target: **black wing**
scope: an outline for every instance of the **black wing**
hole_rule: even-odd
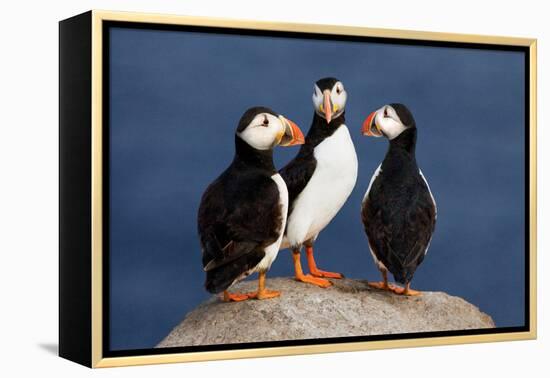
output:
[[[281,176],[286,183],[289,195],[289,202],[288,213],[290,214],[292,210],[292,205],[294,201],[307,185],[315,170],[317,162],[313,154],[313,150],[309,148],[309,146],[304,145],[296,157],[292,160],[284,167],[279,172]]]
[[[412,183],[408,183],[398,190],[385,188],[382,180],[375,180],[362,208],[362,217],[364,228],[369,240],[369,244],[377,259],[382,262],[400,283],[410,282],[418,265],[423,261],[425,254],[435,228],[436,216],[436,208],[427,186],[420,176],[415,176]]]
[[[339,127],[345,123],[345,117],[344,113],[331,121],[330,126],[327,126],[326,121],[314,112],[311,126],[305,139],[305,144],[301,146],[297,156],[284,167],[279,172],[285,182],[286,182],[289,194],[289,201],[288,214],[292,212],[294,201],[304,189],[313,175],[316,168],[317,162],[314,156],[314,149],[327,138],[334,134]]]
[[[265,255],[264,249],[277,240],[281,231],[282,218],[278,187],[269,176],[241,174],[231,177],[226,173],[210,185],[203,195],[199,209],[198,218],[198,228],[202,251],[202,263],[207,276],[205,285],[208,291],[218,293],[228,288],[231,284],[257,265]]]

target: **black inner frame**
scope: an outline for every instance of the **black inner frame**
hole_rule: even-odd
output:
[[[102,306],[103,310],[102,349],[103,357],[119,357],[176,353],[292,346],[300,346],[320,344],[337,344],[355,342],[442,337],[455,336],[495,334],[517,332],[528,332],[530,328],[530,242],[529,238],[530,224],[530,106],[530,63],[529,46],[511,46],[491,44],[413,40],[396,38],[353,36],[278,31],[253,30],[232,28],[161,24],[117,21],[102,21],[103,42],[102,51],[103,57],[102,98],[103,112],[102,116],[103,140],[103,249],[103,287]],[[109,131],[110,99],[109,95],[110,83],[110,30],[113,26],[134,29],[163,30],[236,35],[281,37],[290,38],[343,41],[420,46],[461,48],[524,52],[525,126],[525,220],[525,282],[524,325],[517,327],[499,327],[491,329],[483,329],[379,335],[259,342],[198,346],[175,347],[151,349],[110,350],[110,268],[109,264],[110,228],[110,173],[109,166],[110,150]]]

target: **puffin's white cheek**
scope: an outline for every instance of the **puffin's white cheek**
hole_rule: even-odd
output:
[[[323,99],[322,96],[317,96],[315,93],[312,97],[313,105],[316,110],[319,110],[322,104]]]
[[[335,98],[333,98],[333,104],[335,104],[339,110],[343,109],[345,106],[347,98],[347,94],[344,92],[339,95],[335,96]]]
[[[400,123],[397,122],[391,118],[389,118],[381,117],[379,124],[381,128],[384,133],[390,140],[393,139],[398,136],[405,130],[405,126]]]
[[[276,137],[276,132],[273,127],[253,127],[245,130],[240,134],[241,138],[248,144],[254,148],[260,150],[265,150],[270,149],[274,146]]]

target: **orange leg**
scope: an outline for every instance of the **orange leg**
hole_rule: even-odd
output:
[[[258,286],[258,290],[257,292],[249,293],[247,294],[248,298],[262,299],[266,299],[278,297],[281,295],[280,291],[268,290],[265,287],[266,272],[265,271],[261,271],[260,273],[259,271]]]
[[[334,278],[339,279],[343,278],[343,274],[339,273],[325,271],[318,269],[314,257],[313,250],[313,246],[306,246],[306,251],[309,268],[310,272],[312,276],[317,277]]]
[[[293,256],[295,271],[295,279],[298,281],[308,283],[324,288],[330,287],[332,284],[330,281],[320,278],[313,277],[312,275],[304,275],[301,265],[300,258],[300,249],[295,249],[291,252],[293,252]]]
[[[387,270],[383,269],[381,269],[382,277],[383,277],[383,281],[379,282],[370,282],[367,284],[371,287],[383,290],[391,291],[395,292],[397,288],[394,286],[388,283],[387,272]]]
[[[246,300],[249,298],[247,294],[235,293],[229,293],[226,289],[223,293],[223,301],[228,302],[233,301],[238,302]]]
[[[410,288],[410,283],[407,283],[405,287],[406,288],[397,288],[397,287],[393,290],[394,292],[395,293],[399,295],[412,296],[420,296],[422,293],[420,291],[414,290]]]

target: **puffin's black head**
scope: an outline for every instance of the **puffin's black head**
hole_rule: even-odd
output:
[[[347,93],[344,88],[343,83],[338,80],[339,79],[329,77],[318,80],[315,84],[312,98],[314,107],[317,114],[327,120],[327,123],[330,123],[332,119],[339,117],[344,111],[347,98]]]
[[[248,109],[243,115],[240,120],[236,131],[236,135],[246,142],[250,146],[258,150],[266,150],[271,149],[277,145],[286,146],[295,145],[304,143],[304,137],[301,131],[296,124],[266,107],[259,106]]]
[[[384,136],[391,140],[400,135],[404,131],[411,128],[415,128],[416,124],[413,116],[409,109],[405,105],[398,103],[391,103],[393,104],[386,105],[376,111],[372,112],[366,119],[363,124],[362,131],[363,135],[378,137]]]

